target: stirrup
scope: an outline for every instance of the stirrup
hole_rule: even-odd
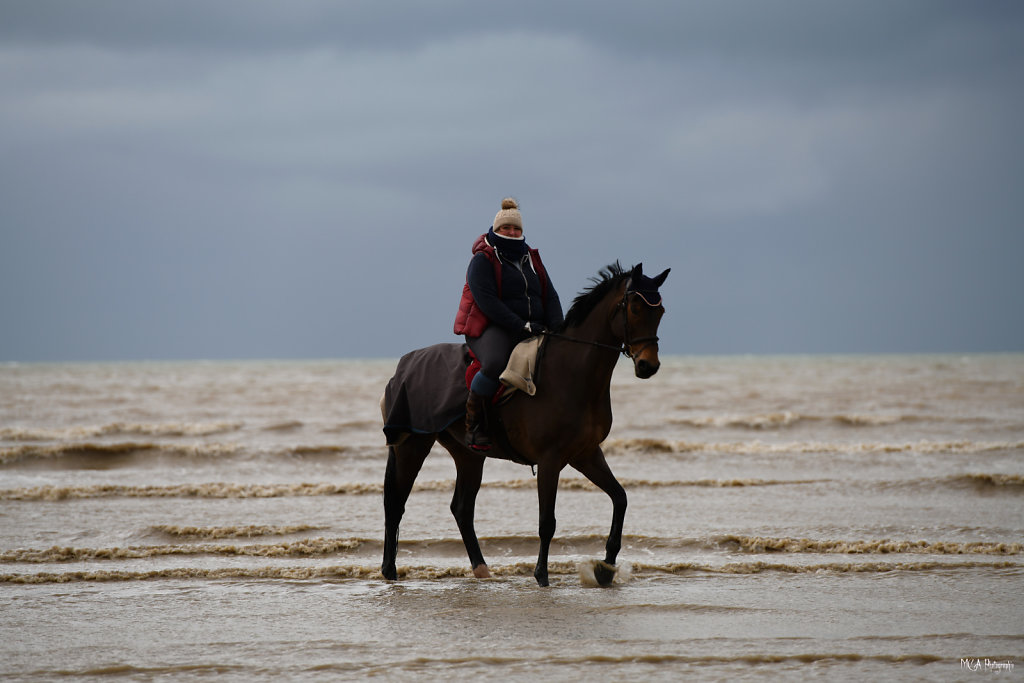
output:
[[[467,446],[476,451],[489,451],[491,448],[491,441],[481,427],[477,427],[476,429],[468,430],[466,432],[464,441]]]

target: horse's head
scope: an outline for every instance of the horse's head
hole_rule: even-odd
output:
[[[645,276],[642,271],[642,264],[637,264],[624,283],[622,299],[619,305],[623,313],[621,319],[623,343],[626,351],[634,363],[635,375],[643,380],[654,375],[660,367],[658,355],[658,326],[665,311],[659,289],[669,274],[670,268],[653,278]]]

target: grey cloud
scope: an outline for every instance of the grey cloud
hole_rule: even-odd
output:
[[[1016,183],[1024,171],[1019,130],[1022,12],[1015,3],[524,3],[500,12],[479,3],[48,3],[0,4],[0,317],[7,322],[0,359],[234,356],[396,355],[409,347],[448,339],[471,239],[489,224],[501,195],[520,196],[531,242],[541,247],[565,301],[611,259],[671,268],[664,348],[674,352],[834,351],[1020,349],[1024,322],[1006,314],[1024,283],[1014,260],[1022,245]]]

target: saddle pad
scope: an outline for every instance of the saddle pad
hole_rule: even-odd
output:
[[[534,336],[518,344],[513,350],[506,368],[499,378],[502,383],[508,387],[520,390],[531,396],[535,395],[536,389],[534,378],[538,354],[543,340],[543,336]]]

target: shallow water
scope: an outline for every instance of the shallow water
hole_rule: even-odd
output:
[[[588,561],[601,555],[612,511],[608,498],[568,470],[560,485],[549,589],[535,585],[537,502],[531,470],[505,462],[489,462],[478,502],[477,527],[494,579],[474,580],[450,512],[455,466],[440,448],[427,460],[403,519],[397,583],[379,578],[383,514],[380,497],[385,457],[377,402],[395,361],[6,365],[0,369],[0,673],[11,680],[195,677],[265,680],[293,677],[432,679],[442,676],[499,676],[515,680],[564,680],[613,675],[647,680],[799,678],[973,680],[976,660],[995,673],[1020,676],[1024,662],[1024,355],[939,356],[668,358],[657,376],[640,382],[621,364],[612,385],[615,423],[604,451],[629,495],[620,576],[609,590],[586,586]]]

